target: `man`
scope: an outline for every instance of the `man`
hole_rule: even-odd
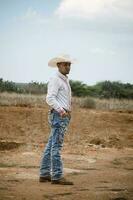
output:
[[[50,60],[48,64],[49,66],[58,68],[58,71],[55,77],[50,80],[48,84],[48,90],[46,98],[47,103],[51,108],[48,115],[48,119],[51,129],[51,131],[48,142],[44,150],[41,161],[40,168],[40,176],[39,181],[42,182],[51,181],[52,184],[71,185],[73,185],[73,182],[66,180],[63,175],[63,165],[61,157],[61,150],[63,146],[64,136],[65,133],[69,124],[71,116],[70,111],[71,113],[71,89],[67,75],[70,71],[70,66],[72,62],[72,61],[69,56],[65,55],[64,55],[57,57]]]

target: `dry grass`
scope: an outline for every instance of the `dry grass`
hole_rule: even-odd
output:
[[[7,93],[0,93],[0,106],[13,106],[36,107],[44,107],[45,103],[45,94],[43,95],[37,95],[25,94]],[[123,100],[115,99],[111,99],[109,100],[105,99],[101,99],[93,98],[93,99],[95,103],[95,109],[100,110],[133,110],[133,100],[129,100],[121,99]],[[72,100],[73,106],[75,105],[79,107],[82,107],[86,98],[82,98],[75,97],[74,96]],[[89,105],[88,108],[90,108]],[[88,98],[90,98],[89,96]],[[86,106],[85,108],[87,108]]]
[[[0,93],[0,106],[21,106],[28,107],[32,106],[43,107],[44,105],[45,99],[45,95],[41,95],[25,94],[20,94],[12,93],[8,93],[4,92],[6,93]]]
[[[123,100],[115,99],[109,99],[111,100],[103,99],[104,100],[97,99],[96,104],[97,105],[96,108],[99,109],[114,110],[133,110],[133,100],[129,100],[121,99]]]
[[[95,103],[95,109],[100,110],[131,110],[132,112],[133,108],[133,100],[128,100],[124,99],[118,100],[120,99],[103,99],[93,98],[93,99]],[[79,107],[83,107],[82,105],[84,105],[85,98],[80,98],[74,97],[73,100],[73,104],[75,104],[79,106]],[[87,108],[87,107],[86,105],[85,108]],[[88,107],[89,108],[89,105]],[[93,108],[94,110],[94,107]]]

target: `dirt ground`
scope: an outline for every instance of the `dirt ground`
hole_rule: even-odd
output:
[[[129,111],[103,111],[86,109],[82,109],[76,106],[73,108],[72,117],[68,132],[66,133],[62,155],[64,166],[64,176],[73,181],[75,185],[71,186],[52,185],[51,183],[41,183],[38,181],[39,177],[39,169],[41,156],[49,135],[49,129],[47,119],[48,107],[12,107],[4,106],[0,108],[0,200],[6,200],[10,199],[21,200],[30,200],[28,199],[37,200],[82,200],[133,200],[133,113]]]

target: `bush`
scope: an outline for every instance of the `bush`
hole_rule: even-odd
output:
[[[96,103],[94,99],[90,97],[86,97],[82,99],[80,103],[80,107],[85,108],[94,108],[95,110],[96,106]]]

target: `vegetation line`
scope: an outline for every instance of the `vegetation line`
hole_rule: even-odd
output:
[[[76,81],[70,80],[70,84],[72,89],[72,95],[76,97],[84,97],[88,96],[98,98],[103,98],[107,99],[111,98],[124,99],[133,99],[133,84],[127,83],[122,83],[118,81],[116,81],[112,82],[108,80],[96,83],[95,85],[91,86],[87,85],[80,81]],[[47,83],[42,83],[31,81],[33,82],[27,83],[17,83],[10,81],[4,81],[1,77],[0,79],[0,93],[5,92],[13,92],[21,94],[46,94],[47,90]]]

